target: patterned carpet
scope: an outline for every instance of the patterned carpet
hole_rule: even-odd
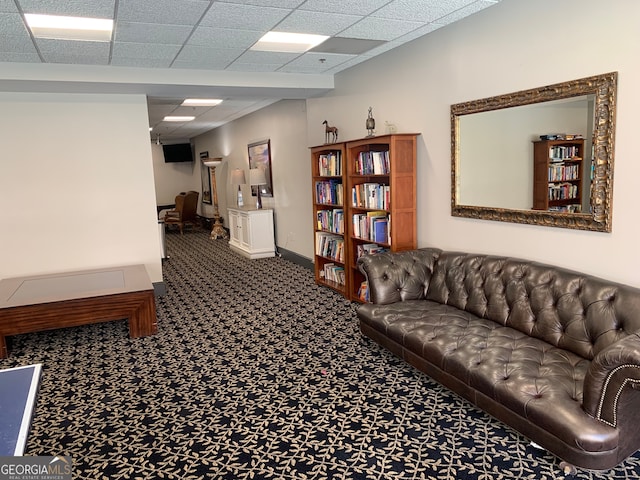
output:
[[[11,359],[0,361],[1,368],[40,362],[44,365],[40,395],[27,448],[27,455],[71,455],[74,462],[74,479],[450,479],[561,479],[555,457],[531,447],[525,438],[497,422],[359,334],[354,306],[329,290],[314,285],[311,271],[282,259],[247,260],[230,251],[226,240],[211,241],[205,231],[167,234],[169,260],[163,265],[168,294],[158,300],[159,334],[136,340],[128,339],[126,321],[122,321],[14,337]],[[580,472],[576,479],[634,479],[640,477],[640,454],[611,472]]]

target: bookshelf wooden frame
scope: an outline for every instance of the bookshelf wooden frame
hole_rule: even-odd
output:
[[[346,224],[347,210],[344,199],[346,198],[345,151],[345,143],[334,143],[311,148],[312,197],[314,232],[314,273],[316,283],[333,289],[345,296],[347,296],[348,276],[349,272],[344,261],[348,258],[346,236],[347,228]],[[333,236],[343,243],[343,260],[324,255],[318,251],[318,239],[320,235]],[[328,202],[323,198],[319,198],[318,189],[318,184],[332,184],[341,184],[343,189],[342,202]],[[319,223],[318,214],[325,211],[329,215],[335,214],[338,210],[342,210],[343,223],[342,234],[331,228],[324,228]],[[341,168],[339,172],[320,171],[320,157],[334,155],[341,163]],[[344,284],[326,278],[326,269],[331,270],[332,265],[338,269],[342,268],[344,273]]]
[[[359,289],[365,278],[356,266],[358,247],[365,244],[376,244],[391,251],[411,250],[417,248],[416,194],[417,134],[394,134],[367,138],[346,142],[347,189],[349,196],[347,201],[349,218],[348,227],[348,256],[347,260],[348,298],[353,301],[362,301],[358,294]],[[388,230],[390,243],[355,237],[352,222],[353,215],[378,211],[385,211],[389,219]],[[386,208],[354,206],[351,195],[353,187],[365,183],[377,183],[389,186],[389,203]],[[370,173],[362,174],[357,171],[356,166],[360,152],[377,152],[388,151],[389,166],[388,173],[376,174]]]

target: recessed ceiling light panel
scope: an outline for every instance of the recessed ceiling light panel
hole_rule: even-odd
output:
[[[322,35],[306,34],[283,32],[276,32],[272,31],[266,33],[262,38],[251,47],[251,50],[294,53],[303,53],[327,40],[330,37]]]
[[[215,106],[222,103],[223,99],[204,99],[193,98],[189,99],[185,99],[182,103],[183,106]]]
[[[113,19],[107,19],[33,14],[25,14],[25,20],[29,28],[35,37],[42,38],[88,41],[100,41],[107,42],[111,40],[113,25]]]
[[[163,120],[163,121],[172,122],[186,122],[191,121],[195,119],[195,116],[165,116]]]

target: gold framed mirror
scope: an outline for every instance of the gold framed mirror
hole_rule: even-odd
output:
[[[451,180],[451,216],[606,232],[611,232],[617,72],[604,74],[488,98],[451,105],[451,143],[452,157]],[[581,138],[580,173],[580,203],[570,211],[553,211],[557,207],[533,210],[534,184],[534,143],[555,137],[560,138]],[[551,190],[551,176],[547,187]],[[539,182],[540,172],[535,175]],[[552,167],[549,163],[549,176]]]

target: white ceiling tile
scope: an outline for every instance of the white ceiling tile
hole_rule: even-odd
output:
[[[0,51],[0,62],[8,62],[31,63],[41,63],[40,57],[36,54],[24,53],[18,53],[4,52]]]
[[[201,26],[234,28],[246,30],[258,30],[267,31],[271,29],[292,11],[290,9],[259,7],[252,5],[221,3],[215,2],[200,23]]]
[[[198,27],[188,41],[188,45],[194,45],[207,46],[213,48],[238,48],[247,49],[258,41],[262,36],[264,32],[258,31],[204,27]]]
[[[44,56],[47,63],[70,64],[76,64],[80,63],[88,65],[108,65],[108,55],[76,55],[63,52],[56,52]]]
[[[18,11],[14,1],[12,0],[0,0],[0,12],[9,13],[17,13]]]
[[[70,40],[42,39],[36,39],[36,44],[46,61],[54,57],[68,56],[69,57],[96,57],[105,56],[105,63],[108,62],[110,44],[106,42],[74,41]]]
[[[302,10],[307,10],[331,13],[337,13],[359,15],[368,15],[386,4],[391,0],[354,0],[350,1],[338,0],[308,0],[298,7]]]
[[[335,35],[362,19],[362,16],[341,14],[331,14],[323,12],[302,11],[297,10],[273,28],[277,31],[318,34],[331,36]]]
[[[300,53],[272,52],[258,51],[247,51],[237,58],[237,62],[241,63],[256,64],[278,64],[282,65],[291,61],[301,55]]]
[[[27,29],[20,15],[16,13],[0,13],[0,31],[2,35],[25,35],[29,37]]]
[[[366,17],[355,25],[340,33],[340,36],[355,38],[360,38],[390,41],[421,27],[423,24],[418,22],[414,22],[370,17]]]
[[[37,52],[29,36],[25,34],[26,35],[4,35],[0,36],[0,52],[12,52],[22,54],[33,54],[37,55]]]
[[[114,59],[121,58],[135,58],[168,59],[173,59],[180,49],[180,45],[145,44],[139,43],[125,43],[115,42],[113,46],[112,56]]]
[[[323,71],[345,62],[355,57],[354,55],[338,54],[308,52],[288,63],[283,67],[282,71],[286,71],[290,66],[295,67],[311,67],[316,69],[319,71]]]
[[[210,48],[199,46],[186,45],[181,51],[175,61],[174,65],[179,65],[183,68],[211,68],[222,69],[242,54],[243,49],[222,49]]]
[[[373,13],[372,16],[391,19],[420,21],[423,22],[430,22],[442,17],[456,10],[474,2],[476,0],[394,0],[393,2]]]
[[[142,68],[170,68],[172,63],[173,59],[147,58],[133,57],[135,58],[120,57],[112,58],[110,65],[115,66],[137,67]]]
[[[118,21],[145,23],[154,23],[172,25],[193,25],[198,21],[209,5],[210,2],[205,0],[119,0]]]
[[[114,40],[118,42],[148,43],[159,44],[169,44],[180,45],[185,42],[192,30],[192,27],[187,25],[171,25],[140,23],[118,22]]]
[[[287,8],[292,9],[297,7],[302,4],[305,0],[221,0],[227,3],[234,3],[246,5],[251,5],[267,7],[272,7]]]
[[[31,13],[72,16],[82,16],[100,18],[108,18],[113,19],[115,8],[115,0],[93,0],[89,1],[83,0],[19,0],[20,5],[24,13]]]

